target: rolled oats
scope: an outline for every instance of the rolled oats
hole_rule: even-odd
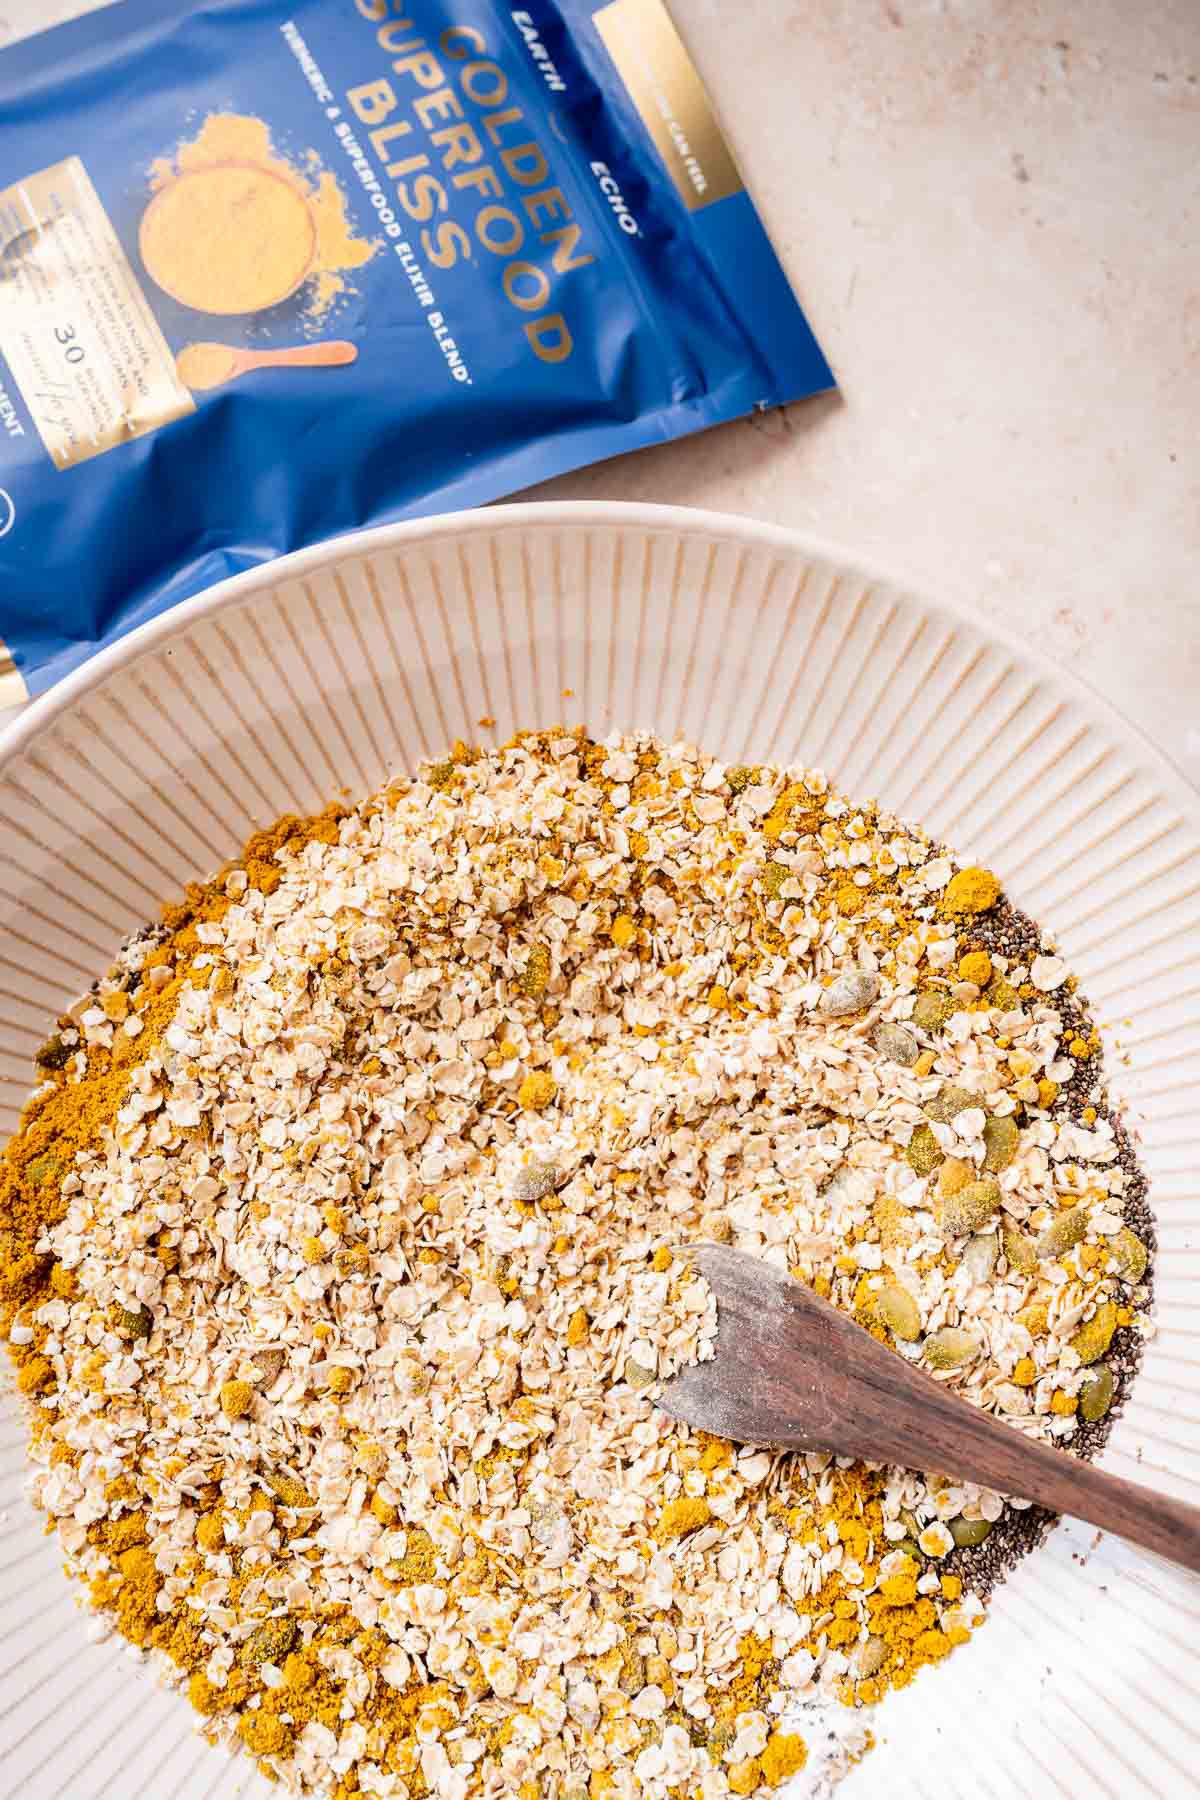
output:
[[[87,1054],[111,1056],[115,1020],[137,1059],[106,1125],[72,1162],[35,1247],[55,1280],[10,1308],[8,1332],[36,1418],[33,1489],[97,1604],[183,1684],[217,1740],[242,1744],[299,1792],[393,1796],[765,1794],[801,1767],[804,1709],[868,1704],[970,1635],[1013,1509],[1000,1496],[928,1474],[741,1449],[679,1427],[653,1409],[657,1382],[714,1347],[715,1303],[677,1246],[714,1237],[785,1267],[976,1402],[1032,1434],[1067,1443],[1112,1401],[1111,1348],[1133,1340],[1147,1299],[1147,1244],[1130,1227],[1131,1164],[1101,1100],[1084,1122],[1070,1045],[1089,1031],[1056,958],[1008,911],[989,871],[964,870],[899,821],[831,795],[816,771],[731,770],[684,745],[556,732],[451,757],[411,783],[397,781],[322,834],[231,873],[177,977],[150,966],[164,936],[129,947],[110,1000],[86,1004],[44,1065],[51,1095],[85,1079]]]

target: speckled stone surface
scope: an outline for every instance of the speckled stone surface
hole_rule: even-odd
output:
[[[837,541],[932,594],[962,601],[1070,665],[1150,735],[1194,781],[1200,781],[1200,227],[1200,4],[1187,0],[792,0],[672,0],[676,19],[711,89],[744,171],[843,385],[840,393],[565,478],[538,491],[545,497],[631,499],[711,506],[782,522]],[[80,8],[60,0],[0,0],[0,42]]]

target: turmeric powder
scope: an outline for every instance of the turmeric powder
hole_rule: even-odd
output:
[[[214,314],[249,314],[277,304],[290,296],[310,272],[316,246],[316,226],[305,194],[291,179],[282,179],[264,166],[221,163],[180,176],[157,194],[143,218],[138,243],[148,273],[179,305]]]
[[[941,906],[942,913],[975,915],[987,912],[997,903],[1001,894],[1001,887],[998,879],[991,871],[974,865],[960,870],[951,878],[942,895]]]
[[[135,1545],[118,1555],[115,1561],[121,1577],[116,1596],[117,1624],[125,1637],[135,1644],[144,1645],[158,1619],[157,1596],[162,1580],[150,1551],[143,1545]]]
[[[531,1071],[525,1075],[518,1092],[518,1104],[526,1110],[539,1111],[550,1105],[554,1098],[556,1090],[556,1084],[553,1077],[546,1071]]]
[[[217,111],[206,118],[197,134],[151,166],[152,201],[143,219],[139,245],[150,276],[180,304],[216,314],[249,314],[279,303],[305,284],[308,294],[306,317],[319,323],[347,289],[347,273],[363,266],[379,251],[379,240],[356,235],[339,182],[311,150],[302,160],[289,160],[274,145],[267,122],[251,115]],[[227,378],[221,373],[212,378],[212,357],[180,365],[180,379],[201,389]]]
[[[207,342],[196,342],[185,346],[176,356],[176,367],[178,378],[183,385],[195,392],[208,390],[229,380],[237,364],[237,353],[231,346]]]
[[[703,1498],[681,1498],[671,1502],[664,1508],[658,1527],[658,1535],[663,1542],[686,1536],[708,1523],[712,1510]]]
[[[760,1760],[763,1779],[772,1787],[777,1786],[805,1767],[807,1759],[807,1748],[802,1737],[794,1733],[784,1733],[776,1731],[771,1734]]]
[[[35,1251],[37,1242],[64,1214],[61,1186],[79,1152],[97,1145],[104,1131],[113,1127],[135,1071],[161,1042],[185,986],[209,977],[193,965],[202,948],[195,927],[221,919],[232,902],[228,880],[237,870],[260,892],[272,892],[280,880],[279,853],[298,850],[308,841],[335,842],[344,807],[333,805],[308,819],[286,814],[271,829],[252,834],[238,858],[206,884],[191,884],[182,901],[163,906],[161,939],[140,960],[140,981],[130,995],[130,1014],[141,1026],[136,1035],[114,1026],[111,1042],[84,1046],[74,1018],[65,1014],[59,1022],[59,1042],[71,1040],[87,1058],[82,1072],[42,1065],[45,1081],[22,1115],[20,1129],[0,1154],[0,1333],[5,1336],[24,1391],[36,1394],[53,1384],[53,1370],[34,1346],[14,1344],[10,1329],[19,1308],[36,1306],[52,1294],[69,1298],[75,1289],[74,1273]],[[33,1375],[20,1373],[33,1364]]]

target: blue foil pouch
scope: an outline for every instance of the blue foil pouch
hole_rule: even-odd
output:
[[[570,469],[824,389],[833,379],[771,248],[685,49],[660,0],[534,0],[522,9],[475,0],[126,0],[0,52],[0,704],[42,691],[98,647],[218,579],[353,527],[482,503]]]

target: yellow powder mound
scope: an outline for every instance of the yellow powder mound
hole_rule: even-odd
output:
[[[173,157],[156,159],[149,172],[155,196],[143,222],[141,251],[151,276],[175,299],[198,310],[228,314],[253,312],[277,303],[308,282],[307,317],[319,322],[348,287],[344,274],[365,265],[379,250],[378,240],[357,236],[340,186],[312,149],[303,154],[303,169],[273,146],[269,124],[254,116],[215,112],[206,118],[196,136],[177,145]]]
[[[377,240],[363,239],[355,236],[352,224],[347,215],[344,197],[334,176],[327,171],[321,175],[315,194],[310,197],[310,206],[313,216],[317,235],[316,264],[318,270],[327,273],[352,270],[360,267],[370,260],[379,247]]]
[[[295,291],[311,267],[317,239],[306,197],[290,182],[252,164],[229,164],[188,173],[162,189],[144,215],[140,236],[140,251],[151,278],[181,304],[213,314],[245,314],[275,305]]]
[[[228,346],[210,343],[194,343],[185,347],[176,357],[176,366],[179,379],[183,384],[194,391],[201,391],[220,385],[232,375],[237,353]]]

